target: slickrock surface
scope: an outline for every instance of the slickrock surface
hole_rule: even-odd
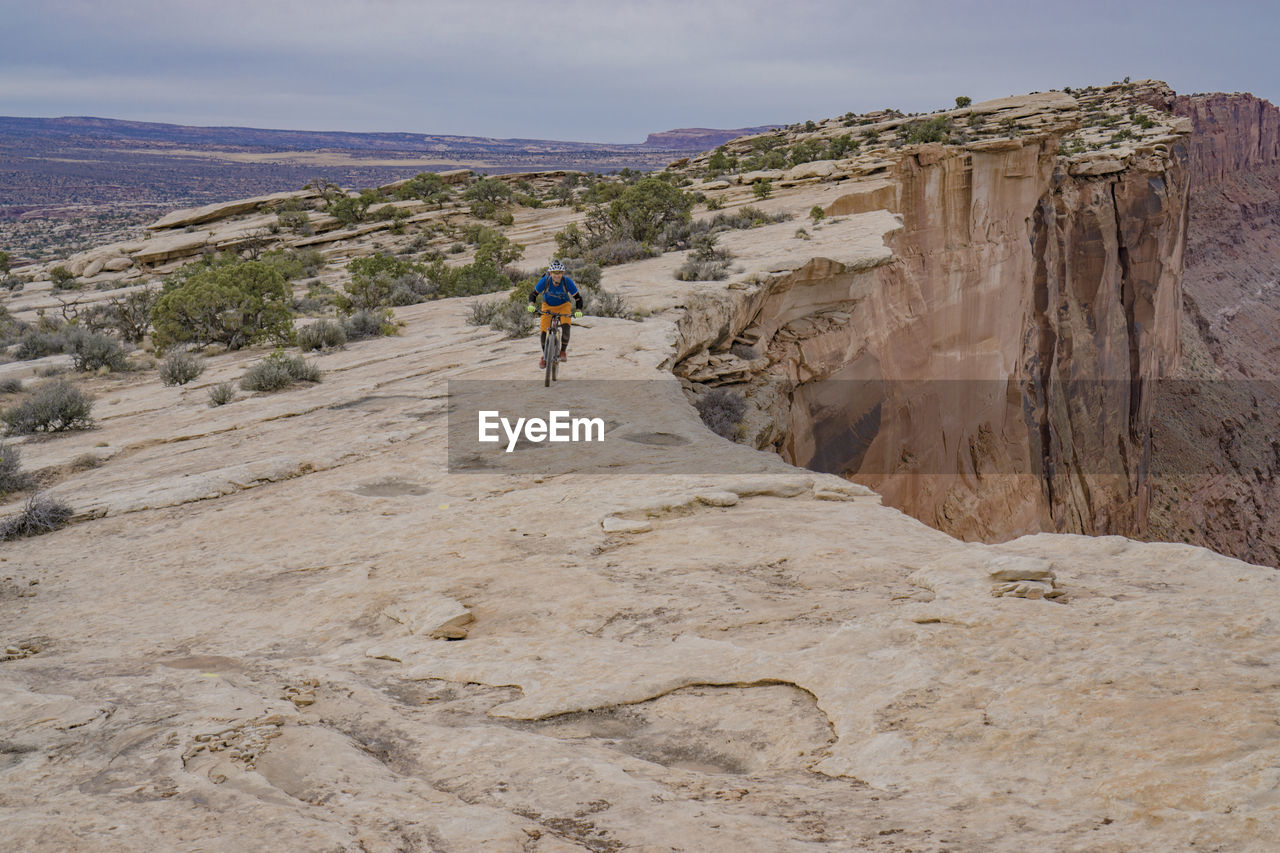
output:
[[[521,448],[514,455],[549,460],[516,473],[448,470],[449,381],[537,377],[535,343],[462,325],[469,299],[397,308],[402,333],[317,356],[324,382],[208,408],[207,387],[237,377],[263,350],[216,355],[193,384],[166,389],[151,372],[88,379],[99,428],[21,445],[25,468],[57,473],[49,490],[79,512],[71,527],[0,550],[0,836],[15,851],[575,851],[988,851],[1271,850],[1280,827],[1280,583],[1275,572],[1186,545],[1039,533],[996,545],[961,542],[886,505],[869,489],[712,435],[670,373],[682,361],[721,377],[743,369],[728,344],[758,316],[801,339],[849,324],[832,305],[838,282],[853,296],[899,264],[903,214],[877,206],[833,216],[798,238],[796,220],[722,236],[737,257],[727,282],[675,282],[679,253],[605,270],[604,285],[651,314],[644,322],[586,317],[548,402],[610,421],[609,434],[674,474],[606,473],[586,466],[553,467],[550,447]],[[798,215],[857,195],[847,184],[808,178],[761,205]],[[531,258],[544,256],[569,213],[553,208],[518,220]],[[654,381],[641,407],[602,402],[587,379]],[[31,313],[49,294],[35,287],[10,305]],[[751,198],[749,184],[717,190],[733,206]]]

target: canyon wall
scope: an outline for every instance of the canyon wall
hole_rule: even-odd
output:
[[[1176,368],[1180,355],[1180,279],[1187,220],[1187,123],[1172,118],[1159,134],[1132,144],[1065,154],[1061,142],[1082,123],[1077,100],[1053,93],[1019,99],[1007,108],[1026,128],[1005,138],[913,146],[895,156],[888,174],[850,183],[849,192],[828,206],[827,213],[853,215],[885,205],[902,219],[884,262],[869,270],[826,268],[819,262],[768,284],[736,313],[750,318],[720,331],[719,344],[749,345],[762,364],[748,393],[765,415],[748,424],[751,441],[775,448],[792,463],[848,477],[879,490],[886,502],[956,536],[994,541],[1036,531],[1141,534],[1147,514],[1154,380]],[[709,372],[685,369],[683,375],[705,382]]]
[[[1273,521],[1280,513],[1280,399],[1276,379],[1280,371],[1280,177],[1280,109],[1250,94],[1217,94],[1176,97],[1169,106],[1193,122],[1190,167],[1193,185],[1184,278],[1183,337],[1189,356],[1181,381],[1162,397],[1157,415],[1157,467],[1166,473],[1155,479],[1150,531],[1151,537],[1199,544],[1251,562],[1280,566],[1280,534]]]

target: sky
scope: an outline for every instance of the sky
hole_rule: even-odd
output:
[[[207,126],[227,125],[289,129],[401,132],[637,143],[653,132],[682,127],[736,128],[817,119],[887,107],[913,112],[949,107],[960,94],[980,100],[1033,91],[1144,78],[1164,79],[1178,92],[1249,91],[1274,102],[1280,94],[1280,63],[1275,62],[1280,3],[1266,2],[959,0],[789,0],[520,0],[0,0],[0,115],[47,117],[77,115]]]

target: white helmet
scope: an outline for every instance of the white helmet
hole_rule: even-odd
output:
[[[558,259],[553,259],[548,266],[548,272],[565,272],[566,269],[563,263]]]

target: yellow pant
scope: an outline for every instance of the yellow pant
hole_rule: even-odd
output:
[[[562,325],[571,325],[573,304],[570,300],[569,302],[554,306],[543,303],[542,308],[544,312],[549,312],[562,315]],[[546,332],[550,330],[551,317],[546,313],[542,313],[540,319],[540,332]]]

